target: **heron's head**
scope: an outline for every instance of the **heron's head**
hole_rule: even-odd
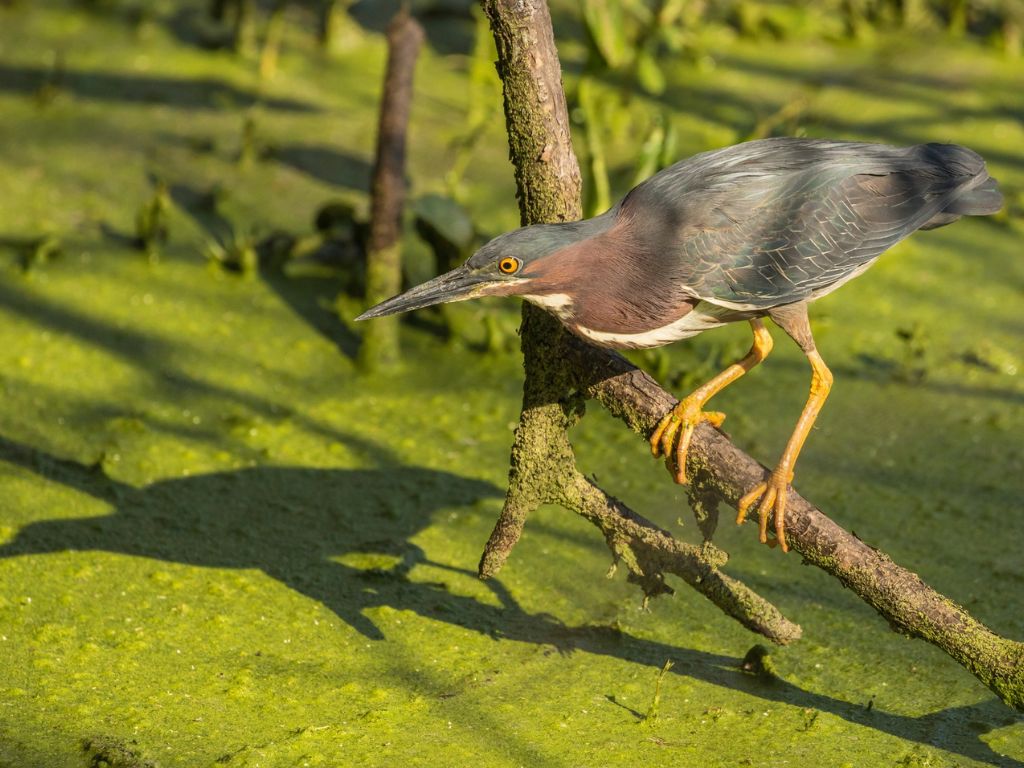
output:
[[[355,320],[362,320],[401,313],[434,305],[493,295],[505,296],[530,294],[533,287],[543,280],[557,260],[557,251],[578,239],[573,224],[543,224],[522,228],[499,236],[482,247],[462,266],[410,289],[369,309]]]

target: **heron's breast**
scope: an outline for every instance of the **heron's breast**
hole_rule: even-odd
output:
[[[621,349],[641,349],[661,346],[696,335],[704,331],[721,325],[728,321],[721,316],[720,308],[694,299],[688,302],[684,311],[673,319],[668,319],[664,322],[648,322],[644,328],[637,328],[635,322],[619,326],[617,330],[607,330],[616,327],[614,322],[608,318],[597,317],[590,319],[576,315],[567,324],[576,333],[591,342],[600,346]]]

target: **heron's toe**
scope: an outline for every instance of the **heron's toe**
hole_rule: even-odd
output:
[[[706,421],[716,428],[720,428],[726,419],[726,414],[723,412],[717,412],[711,411],[711,412],[702,412],[702,420]]]
[[[776,542],[784,552],[788,551],[785,535],[785,513],[789,483],[792,479],[792,474],[775,470],[765,482],[760,483],[740,499],[738,507],[737,524],[743,523],[751,507],[760,500],[758,506],[759,538],[762,543],[769,543],[767,532],[769,519],[774,521],[775,542],[770,542],[774,546]]]
[[[721,426],[726,417],[722,412],[705,412],[701,410],[701,403],[694,399],[684,398],[663,418],[652,435],[650,441],[652,453],[655,457],[662,455],[666,457],[666,466],[678,484],[686,484],[688,480],[686,473],[686,462],[689,448],[696,426],[703,421],[707,421],[717,428]]]
[[[652,455],[656,457],[660,456],[662,452],[662,445],[663,439],[672,435],[678,430],[678,417],[676,416],[675,409],[672,409],[662,418],[649,439]]]

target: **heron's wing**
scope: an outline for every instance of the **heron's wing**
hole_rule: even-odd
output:
[[[949,207],[965,189],[987,177],[982,160],[972,152],[956,146],[957,154],[944,153],[945,147],[930,145],[903,150],[875,145],[848,145],[850,156],[825,157],[815,162],[757,163],[733,164],[727,173],[710,172],[691,178],[683,204],[677,207],[670,222],[663,216],[656,223],[648,212],[639,216],[647,222],[636,222],[674,254],[675,279],[685,284],[698,298],[739,309],[762,309],[815,297],[860,273],[884,251]],[[623,201],[623,211],[639,211],[643,198]],[[649,199],[659,191],[636,189]]]
[[[695,265],[689,284],[701,298],[758,308],[805,300],[857,274],[886,250],[920,227],[944,206],[919,175],[908,172],[874,175],[858,174],[836,179],[837,174],[811,171],[786,179],[782,191],[769,192],[734,225],[703,231],[681,242],[685,262]]]

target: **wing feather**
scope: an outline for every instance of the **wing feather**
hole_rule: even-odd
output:
[[[728,307],[758,309],[814,298],[861,272],[880,254],[949,208],[959,197],[989,180],[980,156],[956,145],[923,145],[903,149],[881,145],[795,139],[773,139],[745,144],[698,156],[663,171],[635,189],[620,203],[618,215],[630,219],[667,273],[665,279],[686,285],[695,297]]]

